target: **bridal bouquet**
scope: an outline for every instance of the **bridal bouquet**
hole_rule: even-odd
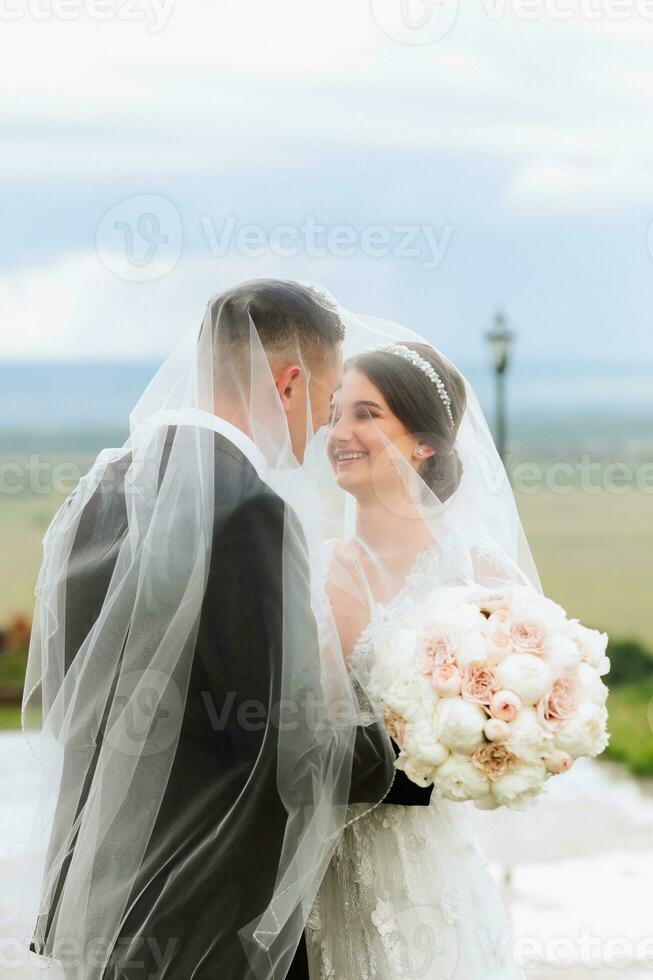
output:
[[[525,586],[509,586],[496,592],[474,586],[440,589],[426,604],[412,611],[410,624],[381,631],[375,641],[375,663],[371,679],[372,694],[383,704],[386,729],[401,748],[395,766],[421,787],[433,784],[440,796],[457,801],[472,800],[482,809],[504,805],[518,810],[533,802],[550,776],[568,770],[578,756],[596,756],[607,746],[607,688],[600,678],[608,671],[607,636],[571,620],[560,606]]]

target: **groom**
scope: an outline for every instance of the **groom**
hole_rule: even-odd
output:
[[[288,815],[277,789],[276,749],[262,744],[270,736],[238,728],[238,707],[255,701],[267,705],[278,697],[282,666],[282,550],[288,541],[288,509],[265,482],[266,460],[237,415],[216,403],[214,458],[215,512],[211,560],[178,745],[157,817],[103,976],[105,980],[244,980],[255,976],[238,931],[263,912],[273,892]],[[243,284],[216,299],[233,335],[242,324],[242,346],[249,351],[251,322],[266,354],[286,419],[294,456],[302,462],[309,429],[316,431],[328,421],[331,397],[341,380],[343,327],[338,315],[309,289],[291,281],[261,280]],[[102,490],[102,521],[98,521],[93,497],[82,514],[69,563],[66,614],[66,665],[71,663],[98,615],[115,566],[116,547],[128,529],[123,484],[128,461],[115,467],[110,488]],[[392,782],[384,732],[374,726],[358,732],[354,752],[350,801],[378,801]],[[317,658],[317,635],[305,576],[295,587],[293,614],[307,649]],[[299,945],[270,967],[269,980],[309,980],[304,936]],[[47,939],[57,907],[56,896],[48,916],[40,916],[31,949],[44,955],[52,954]],[[224,729],[217,730],[207,709],[207,692],[217,715],[236,692]],[[256,819],[229,821],[243,801]],[[73,853],[61,867],[56,891],[61,892]],[[168,451],[181,427],[170,426],[165,444]],[[232,518],[226,522],[219,515],[227,500]],[[256,766],[256,779],[247,778]]]

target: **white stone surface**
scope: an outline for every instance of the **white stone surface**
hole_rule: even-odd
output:
[[[526,962],[528,980],[642,980],[653,977],[653,793],[649,784],[634,780],[619,767],[604,763],[579,762],[570,772],[549,781],[547,792],[538,805],[520,814],[505,810],[472,813],[488,855],[501,882],[511,917],[517,951],[524,953],[527,940],[532,956]],[[28,841],[37,794],[38,765],[20,733],[0,733],[0,978],[8,980],[59,980],[58,976],[21,952],[19,936],[29,925],[15,914],[25,908],[31,866],[5,847],[10,831]],[[616,941],[622,940],[622,951],[648,956],[648,963],[618,963]]]

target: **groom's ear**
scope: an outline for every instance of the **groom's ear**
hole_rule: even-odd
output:
[[[286,415],[291,408],[293,401],[293,396],[297,394],[297,383],[302,374],[301,368],[296,364],[291,364],[285,366],[275,373],[275,384]]]

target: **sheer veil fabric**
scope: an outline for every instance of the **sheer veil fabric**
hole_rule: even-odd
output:
[[[123,448],[104,450],[59,510],[45,536],[23,705],[23,726],[43,773],[39,809],[25,854],[25,877],[32,885],[27,906],[18,911],[25,942],[64,966],[66,980],[102,980],[117,936],[147,866],[162,867],[152,856],[152,840],[163,855],[175,843],[153,835],[188,714],[205,593],[214,574],[216,533],[240,518],[243,498],[254,491],[215,480],[216,433],[224,421],[249,434],[265,461],[261,471],[272,519],[282,507],[277,602],[282,620],[280,667],[261,694],[265,719],[254,735],[243,729],[243,786],[233,799],[222,799],[220,773],[207,780],[206,792],[180,801],[180,813],[193,833],[193,854],[224,854],[225,866],[234,867],[233,828],[264,828],[267,816],[251,787],[272,767],[286,817],[272,882],[262,883],[253,917],[235,923],[253,974],[259,978],[285,977],[328,864],[343,832],[360,810],[350,804],[356,734],[379,723],[378,712],[347,666],[336,623],[324,592],[331,579],[374,609],[366,577],[325,558],[324,538],[349,538],[354,532],[352,502],[338,489],[324,452],[324,432],[313,437],[307,411],[309,446],[303,466],[294,458],[287,422],[247,296],[256,292],[255,282],[212,298],[199,328],[192,331],[160,368],[130,416],[130,436]],[[510,489],[476,397],[467,385],[466,408],[454,443],[463,464],[463,480],[451,499],[441,502],[389,443],[412,510],[447,551],[459,581],[538,581]],[[300,287],[344,324],[346,358],[391,344],[424,342],[417,334],[393,322],[349,313],[320,287]],[[103,599],[87,622],[70,622],[69,605],[91,571],[101,583]],[[222,938],[220,880],[216,880],[216,916],[194,935],[197,970]],[[387,736],[371,765],[379,769],[370,809],[382,801],[392,779],[393,746]],[[90,525],[101,544],[79,563],[75,544]],[[169,891],[170,906],[179,904],[178,881],[172,873],[157,889]],[[229,816],[216,826],[206,815],[222,808]],[[311,623],[319,628],[319,643],[306,642]],[[231,558],[220,571],[227,587]],[[236,536],[232,561],[240,561]],[[302,361],[308,391],[310,368]]]

